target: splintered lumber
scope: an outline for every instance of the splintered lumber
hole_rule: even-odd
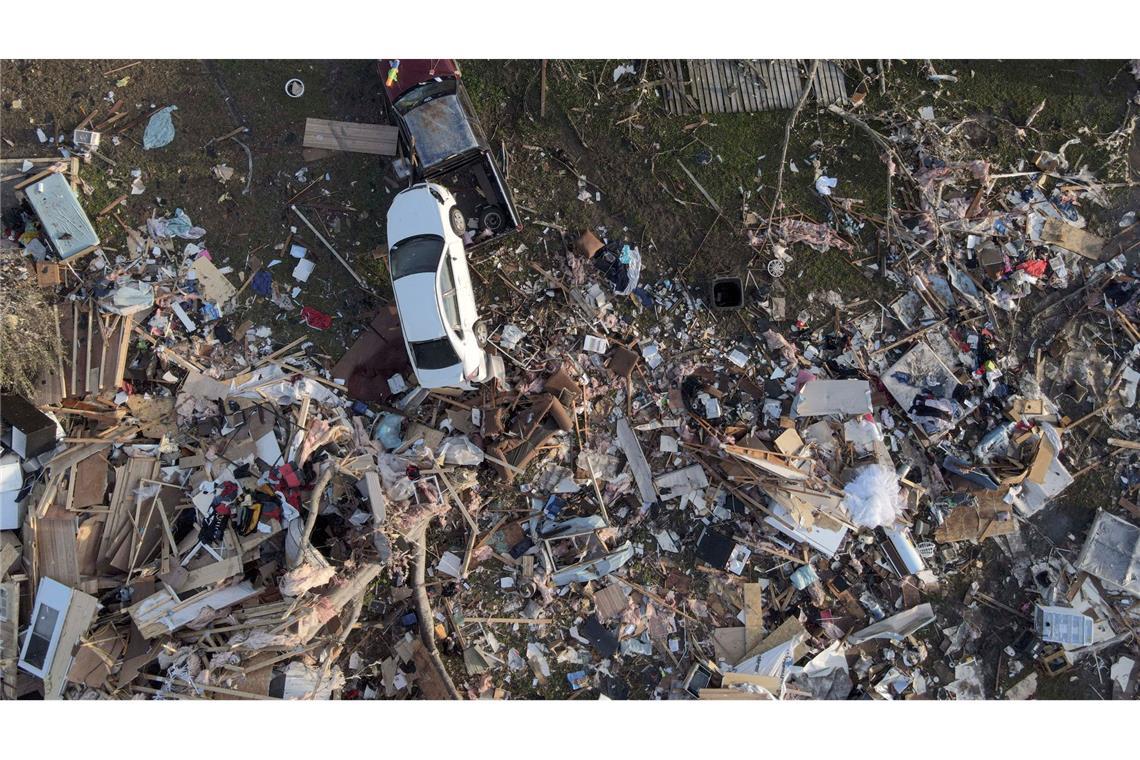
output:
[[[760,583],[745,583],[743,586],[746,651],[750,651],[762,640],[763,629],[762,589]]]
[[[217,589],[204,591],[184,601],[180,600],[167,589],[160,590],[128,608],[128,613],[141,634],[149,640],[175,631],[191,622],[207,608],[220,611],[258,594],[259,590],[247,581],[236,584]]]
[[[64,367],[64,376],[70,378],[70,383],[61,383],[66,396],[81,397],[92,395],[111,395],[122,386],[129,352],[132,345],[131,335],[135,317],[101,313],[92,301],[77,308],[63,309],[60,314],[60,336],[62,345],[68,347],[61,354],[61,362]],[[86,319],[86,325],[80,325]]]
[[[44,698],[50,700],[59,699],[67,682],[67,675],[72,663],[72,653],[94,620],[99,606],[97,598],[71,588],[71,598],[59,636],[56,651],[44,679]]]
[[[134,542],[127,539],[135,534],[132,517],[136,520],[139,500],[138,491],[144,479],[152,480],[157,477],[160,465],[158,459],[153,457],[133,457],[128,459],[127,464],[116,468],[115,484],[110,501],[108,518],[100,541],[99,562],[100,572],[108,572],[113,568],[126,572],[129,568],[129,558]]]
[[[176,584],[175,590],[181,592],[206,587],[238,575],[243,569],[242,557],[239,553],[188,572],[180,582]]]
[[[388,125],[346,122],[312,118],[306,118],[303,147],[308,148],[362,153],[374,155],[396,156],[399,136],[399,128]]]
[[[309,609],[299,619],[297,633],[300,645],[307,644],[325,625],[331,618],[330,613],[337,614],[349,604],[364,594],[372,582],[379,574],[382,568],[378,563],[367,563],[362,566],[358,573],[336,588],[322,597],[320,606]]]

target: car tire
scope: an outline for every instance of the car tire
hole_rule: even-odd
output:
[[[484,320],[477,320],[472,327],[472,331],[477,343],[480,347],[484,347],[487,345],[489,337],[489,332],[487,324]]]
[[[479,222],[480,228],[487,228],[493,233],[498,233],[505,227],[505,216],[502,210],[497,206],[492,205],[483,208],[479,214]]]
[[[467,230],[466,220],[461,210],[456,206],[452,206],[449,212],[449,219],[452,230],[457,235],[461,236],[465,234]]]

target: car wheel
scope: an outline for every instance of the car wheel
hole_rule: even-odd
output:
[[[488,328],[486,322],[483,320],[479,320],[474,323],[473,328],[473,334],[479,346],[483,347],[487,345],[489,334]]]
[[[493,233],[497,233],[502,230],[505,224],[505,218],[501,209],[496,206],[488,206],[481,210],[479,217],[479,223],[481,228],[487,228]]]
[[[455,234],[462,236],[466,231],[466,221],[462,212],[457,206],[452,206],[449,213],[450,224]]]

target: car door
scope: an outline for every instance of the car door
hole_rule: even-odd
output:
[[[455,284],[456,292],[462,323],[465,330],[470,331],[478,318],[473,286],[471,279],[466,256],[461,244],[452,243],[449,247],[448,260],[450,264]]]

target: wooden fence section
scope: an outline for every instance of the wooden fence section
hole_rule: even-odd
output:
[[[664,83],[662,93],[668,112],[676,114],[753,112],[794,108],[806,82],[806,74],[810,65],[808,61],[795,59],[762,61],[705,59],[701,60],[662,60],[658,63]],[[821,61],[812,94],[821,104],[830,104],[847,99],[846,84],[842,68],[834,61]]]

